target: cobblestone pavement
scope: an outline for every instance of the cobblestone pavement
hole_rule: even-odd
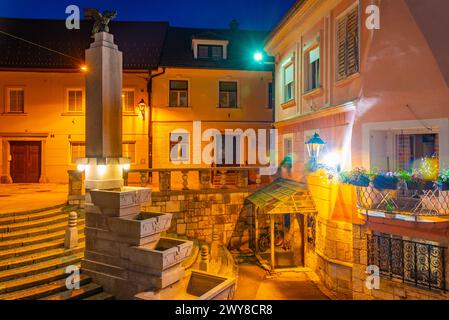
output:
[[[67,199],[68,188],[67,184],[0,184],[0,214],[10,212],[17,212],[33,210],[59,205],[65,203]]]
[[[243,264],[239,266],[238,285],[234,299],[239,300],[328,300],[329,298],[320,290],[315,281],[311,280],[317,276],[310,272],[282,272],[272,276],[260,267],[254,264]]]

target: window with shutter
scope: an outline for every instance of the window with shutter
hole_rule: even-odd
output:
[[[67,98],[67,102],[68,104],[67,107],[67,111],[70,112],[82,112],[83,110],[83,91],[78,89],[71,89],[67,91],[68,100]]]
[[[355,7],[346,15],[337,21],[337,64],[336,71],[338,80],[345,78],[359,71],[359,22],[358,7]]]
[[[134,90],[130,89],[126,89],[122,91],[122,107],[123,112],[128,113],[135,113],[136,111],[135,107],[134,94]]]

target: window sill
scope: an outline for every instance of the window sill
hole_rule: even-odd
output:
[[[22,112],[24,113],[14,112],[5,112],[0,115],[5,116],[26,116],[29,114]]]
[[[168,109],[175,109],[173,110],[181,109],[185,110],[186,109],[192,109],[192,106],[167,106]]]
[[[65,112],[60,115],[62,116],[83,116],[85,115],[84,112]]]
[[[303,93],[303,98],[306,99],[310,99],[323,94],[323,89],[321,86],[314,89],[309,90]]]
[[[296,102],[295,99],[292,99],[288,101],[281,104],[281,108],[284,109],[286,109],[296,106]]]
[[[230,110],[230,109],[233,110],[237,110],[241,108],[239,107],[229,107],[217,106],[217,109],[221,109]]]
[[[360,72],[356,72],[356,73],[350,75],[345,78],[340,79],[335,82],[335,86],[338,87],[347,85],[348,83],[360,77]]]

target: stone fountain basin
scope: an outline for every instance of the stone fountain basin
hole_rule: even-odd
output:
[[[170,228],[172,218],[172,214],[144,212],[123,217],[117,217],[109,218],[109,224],[110,230],[120,235],[130,238],[142,238],[157,234],[166,231]]]
[[[192,270],[190,276],[164,289],[154,292],[143,292],[135,295],[135,299],[140,300],[230,300],[233,298],[236,283],[235,278],[215,275],[197,270]]]
[[[170,238],[161,237],[159,241],[136,247],[130,248],[129,258],[131,263],[142,266],[151,273],[160,274],[162,271],[180,263],[190,256],[192,251],[193,243],[192,241]]]
[[[144,203],[151,201],[151,188],[131,187],[123,187],[117,190],[90,190],[90,196],[93,204],[98,207],[102,213],[111,216],[122,216],[137,213],[140,211],[140,206]]]

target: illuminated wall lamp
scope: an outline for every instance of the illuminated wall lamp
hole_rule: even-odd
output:
[[[308,154],[310,158],[310,165],[312,169],[316,169],[317,167],[317,162],[321,148],[322,146],[326,144],[321,138],[318,133],[315,133],[311,139],[310,139],[305,143],[307,147]]]
[[[145,115],[147,106],[143,98],[139,101],[138,106],[139,110],[142,116],[143,120],[145,120]]]

